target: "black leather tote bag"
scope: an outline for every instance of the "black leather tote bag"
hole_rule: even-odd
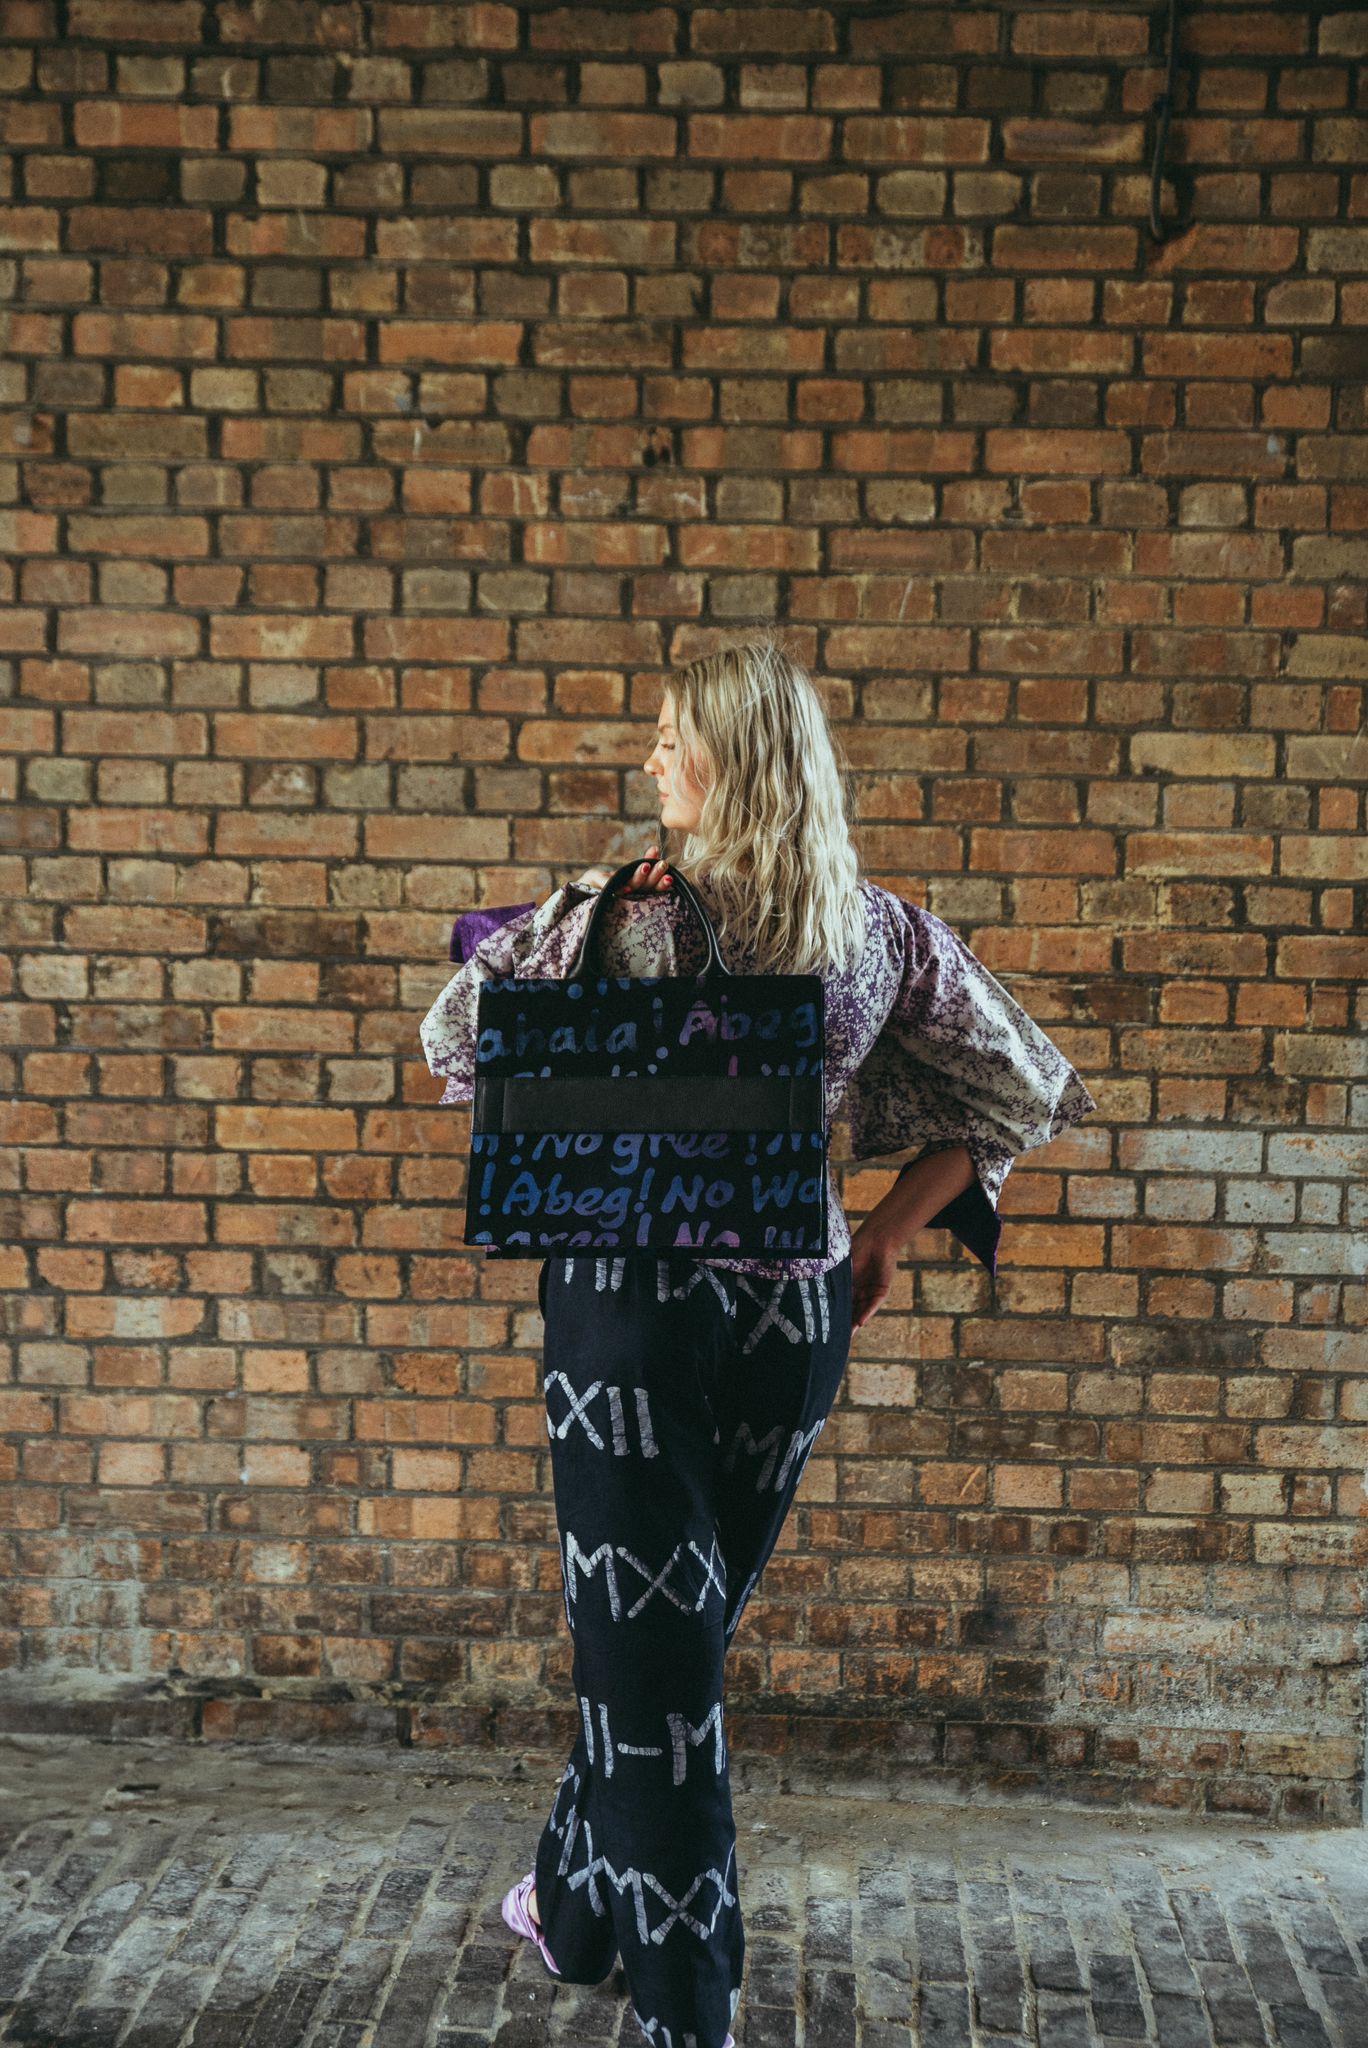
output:
[[[707,943],[707,961],[697,976],[605,976],[595,967],[600,930],[608,905],[639,865],[629,862],[613,874],[593,907],[578,957],[564,980],[505,978],[483,981],[478,998],[476,1071],[465,1241],[511,1257],[638,1251],[777,1259],[826,1255],[827,1245],[824,988],[819,975],[739,975],[727,970],[707,911],[687,879],[671,866],[674,890],[695,916]]]

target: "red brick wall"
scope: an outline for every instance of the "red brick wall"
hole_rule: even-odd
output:
[[[3,415],[6,923],[0,1655],[11,1697],[53,1677],[388,1703],[424,1741],[568,1698],[530,1266],[483,1269],[460,1245],[464,1115],[437,1111],[416,1028],[442,981],[452,911],[527,896],[645,839],[644,756],[663,666],[739,624],[774,615],[822,680],[858,775],[869,870],[957,928],[1083,1070],[1101,1113],[1012,1173],[997,1286],[942,1233],[927,1233],[869,1331],[733,1659],[738,1741],[825,1740],[837,1714],[918,1767],[1107,1798],[1343,1816],[1357,1801],[1365,1452],[1362,944],[1368,277],[1364,15],[1294,6],[1186,4],[1169,199],[1192,224],[1156,250],[1143,230],[1162,7],[199,4],[184,0],[9,0],[4,15]],[[846,1181],[856,1212],[887,1184],[870,1169]]]

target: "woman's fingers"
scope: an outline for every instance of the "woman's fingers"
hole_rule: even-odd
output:
[[[663,890],[671,888],[671,879],[666,872],[666,862],[659,857],[660,848],[654,844],[648,850],[648,857],[637,866],[631,885],[634,891]]]
[[[862,1226],[852,1238],[852,1332],[857,1331],[870,1321],[887,1300],[892,1290],[896,1261],[890,1264],[880,1253],[876,1244],[864,1235]]]
[[[871,1320],[889,1293],[888,1287],[867,1296],[856,1295],[852,1323],[852,1330],[857,1331]]]

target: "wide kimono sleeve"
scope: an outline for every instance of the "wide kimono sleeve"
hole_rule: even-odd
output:
[[[948,925],[932,914],[883,892],[889,927],[886,937],[896,951],[901,931],[902,957],[895,997],[878,1037],[850,1083],[845,1100],[853,1157],[866,1159],[917,1146],[918,1154],[963,1144],[971,1154],[976,1180],[928,1221],[949,1230],[993,1273],[1002,1226],[997,1204],[1014,1157],[1049,1141],[1097,1109],[1096,1102],[1069,1061]]]
[[[474,1096],[479,988],[489,978],[566,979],[581,947],[597,892],[572,883],[554,892],[543,904],[467,913],[455,923],[450,955],[463,963],[433,1003],[418,1029],[429,1071],[446,1082],[440,1105],[472,1102]],[[638,897],[619,897],[608,907],[601,931],[598,966],[608,973],[643,975],[691,971],[703,958],[702,938],[689,930],[685,905],[653,893]]]

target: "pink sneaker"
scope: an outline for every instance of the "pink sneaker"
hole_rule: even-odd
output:
[[[530,1872],[509,1890],[502,1900],[501,1911],[503,1920],[515,1933],[536,1943],[548,1971],[555,1976],[560,1974],[542,1937],[539,1922],[533,1917],[528,1901],[535,1885],[535,1872]]]

